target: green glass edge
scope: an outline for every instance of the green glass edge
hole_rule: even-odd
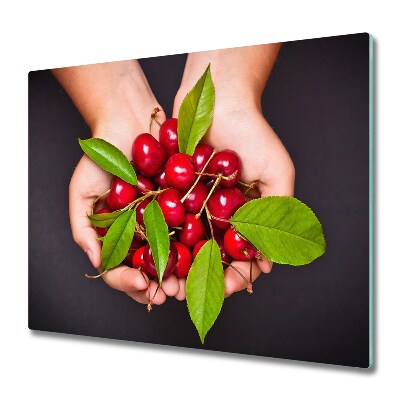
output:
[[[374,332],[373,328],[374,322],[374,299],[373,282],[374,276],[373,272],[374,264],[374,252],[373,248],[374,244],[373,237],[374,239],[374,159],[373,155],[374,151],[374,129],[373,131],[374,123],[373,115],[374,107],[374,96],[373,77],[374,73],[373,66],[373,37],[369,33],[369,200],[369,221],[370,219],[369,228],[369,307],[370,311],[369,320],[369,368],[371,368],[373,364],[373,352]]]

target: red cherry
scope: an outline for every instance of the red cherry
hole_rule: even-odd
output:
[[[211,190],[215,182],[215,180],[216,179],[212,178],[206,176],[201,177],[206,179],[203,180],[206,182],[204,182],[207,189],[209,191]]]
[[[96,227],[97,233],[98,231],[99,236],[104,237],[106,234],[109,228],[104,228]],[[113,212],[109,209],[107,208],[103,208],[98,211],[97,210],[97,214],[109,213]]]
[[[165,170],[163,170],[153,178],[153,179],[160,188],[163,189],[170,187],[170,186],[166,177],[166,175]]]
[[[179,234],[179,241],[187,246],[192,247],[199,241],[205,237],[203,225],[200,219],[197,219],[195,215],[188,213],[185,217],[184,221],[183,228]]]
[[[222,188],[215,191],[210,197],[207,203],[208,208],[212,216],[223,219],[228,220],[234,213],[240,207],[245,204],[246,200],[242,192],[236,186],[231,188]],[[230,226],[230,222],[221,221],[216,219],[212,219],[212,224],[221,229],[226,229]]]
[[[147,246],[141,246],[143,247],[139,247],[132,255],[132,259],[131,263],[133,267],[137,269],[145,267],[144,266],[144,251],[146,247]]]
[[[217,237],[216,240],[219,246],[221,255],[221,260],[227,263],[231,263],[231,258],[227,253],[224,247],[222,238]],[[202,247],[207,241],[208,240],[201,240],[194,246],[193,251],[193,259],[194,259],[199,251]]]
[[[202,207],[205,201],[208,194],[208,192],[207,188],[202,182],[198,182],[184,202],[184,204],[187,210],[191,213],[198,213]]]
[[[241,175],[241,163],[239,157],[235,151],[229,150],[222,150],[215,155],[210,162],[207,168],[207,172],[218,175],[221,174],[225,177],[229,177],[236,172],[236,174],[233,178],[228,180],[222,179],[220,183],[223,186],[227,187],[231,187],[235,185],[239,180]]]
[[[191,157],[188,154],[179,153],[171,156],[167,162],[165,170],[167,179],[170,185],[177,189],[184,191],[190,188],[194,181],[196,177]]]
[[[166,151],[168,156],[172,155],[179,152],[178,143],[178,134],[177,136],[178,127],[177,129],[178,121],[176,118],[170,118],[165,121],[160,127],[159,132],[159,140],[162,145]]]
[[[231,227],[225,232],[224,238],[224,246],[229,255],[236,260],[241,261],[248,261],[254,258],[257,251],[255,247],[250,243],[238,235],[236,231]]]
[[[159,173],[163,167],[166,159],[166,154],[164,149],[158,141],[151,135],[147,133],[143,133],[136,137],[133,143],[132,150],[132,156],[133,162],[135,166],[143,175],[148,176],[153,176]]]
[[[155,190],[154,189],[154,185],[152,181],[148,178],[144,176],[141,174],[137,174],[138,185],[137,186],[137,190],[140,195],[144,195],[149,191]]]
[[[113,210],[121,209],[125,207],[135,200],[137,196],[137,192],[135,186],[129,184],[118,177],[115,176],[112,182],[110,191],[106,200],[109,207]]]
[[[194,260],[197,255],[199,251],[202,247],[207,241],[208,240],[200,240],[200,241],[196,243],[193,249],[193,258]]]
[[[177,250],[177,261],[174,273],[177,278],[183,278],[187,276],[192,263],[192,256],[191,252],[189,248],[183,244],[179,242],[174,242],[174,244]]]
[[[132,258],[133,254],[138,248],[142,246],[142,244],[134,239],[133,239],[131,243],[130,247],[126,256],[123,263],[128,266],[132,267]]]
[[[184,205],[182,204],[180,200],[182,196],[180,192],[173,188],[169,188],[161,193],[157,199],[167,224],[170,227],[178,226],[182,224],[184,220],[186,212]]]
[[[137,242],[140,243],[142,243],[146,241],[146,239],[141,233],[137,232],[135,232],[134,235],[133,239]]]
[[[213,224],[213,232],[215,237],[218,238],[222,238],[222,240],[225,233],[227,228],[222,229],[218,227]],[[213,219],[212,221],[214,221]]]
[[[150,198],[146,198],[139,203],[136,209],[136,218],[137,222],[141,225],[144,225],[144,211],[146,207],[151,201],[151,199]]]
[[[222,261],[229,264],[232,260],[231,256],[228,253],[225,248],[223,238],[217,237],[216,236],[216,240],[218,244],[220,250],[221,258]],[[226,267],[226,265],[223,266]]]
[[[201,144],[196,147],[192,157],[194,167],[196,172],[201,172],[201,171],[213,152],[213,148],[209,145],[205,144]],[[207,178],[206,176],[202,176],[201,180],[206,180]]]
[[[177,260],[177,250],[174,243],[171,241],[167,264],[163,275],[163,279],[166,278],[172,274],[175,268]],[[144,263],[143,267],[144,271],[152,276],[156,277],[157,273],[156,269],[150,246],[146,245],[144,252]]]

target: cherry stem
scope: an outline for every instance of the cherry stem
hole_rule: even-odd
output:
[[[251,182],[249,185],[245,185],[248,187],[247,188],[244,192],[243,194],[245,197],[247,193],[251,191],[250,190],[254,189],[257,185],[257,181],[255,181]]]
[[[250,282],[249,281],[235,266],[225,261],[223,261],[221,262],[225,264],[229,266],[227,267],[231,267],[240,275],[247,285],[249,285]]]
[[[213,227],[211,222],[211,218],[212,218],[208,208],[206,205],[205,208],[207,217],[207,221],[208,221],[211,233],[212,238],[214,238],[214,234]]]
[[[245,256],[247,257],[250,262],[249,280],[248,284],[246,290],[247,288],[248,293],[251,294],[253,293],[252,282],[252,270],[253,266],[252,259],[251,259],[249,254],[246,248],[245,247],[242,251]]]
[[[250,259],[250,280],[247,279],[236,267],[229,263],[224,261],[222,261],[222,263],[227,265],[235,270],[242,278],[246,284],[246,289],[249,294],[251,294],[253,293],[252,274],[252,262]]]
[[[203,172],[195,172],[195,174],[202,176],[207,176],[217,178],[220,176],[222,180],[231,180],[235,178],[238,173],[238,170],[237,170],[232,173],[232,174],[228,176],[224,176],[221,174],[215,174]]]
[[[187,192],[181,199],[181,203],[183,203],[187,198],[193,190],[197,184],[200,180],[202,176],[201,174],[204,174],[204,172],[210,162],[217,152],[217,151],[215,148],[212,153],[200,172],[201,173],[195,173],[199,175],[198,176],[191,187],[190,188]]]
[[[151,112],[149,127],[149,133],[151,133],[151,129],[153,120],[159,125],[157,126],[161,126],[161,124],[156,117],[156,114],[161,111],[161,109],[157,107],[155,109],[154,107],[152,114]]]
[[[146,235],[138,222],[136,222],[135,228],[136,232],[137,232],[143,236],[148,243],[148,239]]]
[[[254,181],[249,184],[244,183],[239,181],[238,183],[247,188],[243,194],[246,195],[247,195],[248,192],[253,189],[257,186],[257,181]]]
[[[252,294],[253,293],[252,282],[252,271],[253,263],[251,259],[250,261],[250,275],[249,273],[250,280],[249,284],[247,286],[247,290],[249,294]]]
[[[158,284],[154,294],[151,300],[152,301],[153,301],[157,293],[159,288],[160,288],[160,284]]]
[[[94,213],[94,208],[97,202],[103,197],[108,194],[111,190],[112,189],[108,189],[107,191],[97,197],[92,204],[91,211],[92,216]]]
[[[117,211],[125,211],[132,208],[133,207],[138,203],[147,198],[152,196],[156,196],[166,190],[168,189],[158,189],[160,190],[153,191],[149,191],[144,195],[143,196],[136,199],[125,207]]]
[[[102,276],[107,272],[109,271],[107,270],[104,271],[100,274],[94,276],[86,274],[85,275],[86,278],[92,279],[96,279]]]
[[[143,200],[151,196],[156,196],[161,193],[168,189],[158,189],[160,190],[152,191],[147,191],[147,193],[141,197],[138,198],[123,208],[119,210],[115,210],[117,211],[121,211],[123,212],[130,209]],[[108,190],[96,198],[92,205],[91,210],[92,216],[94,213],[94,208],[97,202],[103,197],[109,193],[111,189],[108,189]]]
[[[232,228],[238,236],[242,239],[246,241],[248,241],[236,228],[235,226],[232,226]],[[245,254],[248,259],[250,260],[250,257],[248,253],[246,248],[243,248],[241,252]]]
[[[212,219],[218,220],[218,221],[230,223],[230,221],[225,219],[214,216],[210,214]]]
[[[243,185],[241,186],[249,187],[253,188],[257,183],[257,181],[253,181],[249,184],[246,183],[241,181],[238,181],[238,184]]]
[[[203,204],[200,210],[196,215],[196,219],[199,219],[201,215],[201,214],[205,207],[210,197],[220,182],[222,177],[222,176],[220,173],[215,181]]]
[[[150,300],[150,290],[149,293],[149,303],[147,305],[147,309],[149,313],[152,311],[152,303],[157,293],[159,288],[160,288],[160,284],[159,283],[156,289],[154,294]]]
[[[152,308],[150,297],[150,293],[149,288],[150,282],[146,275],[144,273],[142,269],[142,267],[140,267],[139,270],[141,273],[144,280],[146,281],[147,285],[147,289],[149,292],[149,303],[147,305],[147,309],[149,314],[151,312]]]
[[[147,285],[147,290],[149,287],[149,281],[150,280],[146,279],[146,275],[144,273],[142,269],[142,267],[140,267],[139,270],[141,273],[144,280],[146,281]]]

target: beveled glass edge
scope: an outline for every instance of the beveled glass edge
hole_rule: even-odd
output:
[[[373,38],[371,34],[369,34],[369,364],[369,368],[373,367],[374,339],[374,269],[373,271],[374,265],[374,114],[374,65],[373,61],[374,55],[373,42]]]

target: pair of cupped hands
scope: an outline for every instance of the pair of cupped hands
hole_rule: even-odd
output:
[[[294,168],[290,157],[279,138],[263,116],[258,96],[246,96],[244,90],[236,92],[230,85],[218,85],[218,76],[214,79],[216,94],[214,116],[212,124],[203,140],[218,150],[229,148],[237,152],[242,162],[242,181],[249,183],[256,181],[258,191],[261,196],[282,195],[292,196],[294,188]],[[73,174],[69,188],[70,220],[74,240],[86,253],[94,267],[101,271],[101,243],[97,238],[97,233],[91,225],[87,216],[95,199],[110,188],[112,177],[84,155],[79,162]],[[156,106],[162,109],[149,88],[135,93],[124,93],[124,89],[118,89],[129,106],[120,107],[109,104],[103,111],[104,116],[89,124],[95,137],[104,139],[114,144],[130,159],[132,144],[136,136],[148,130],[150,114]],[[185,299],[186,279],[178,279],[173,275],[163,280],[162,287],[158,288],[157,282],[148,280],[147,276],[136,269],[122,265],[106,272],[102,277],[111,288],[124,292],[139,303],[148,304],[150,298],[153,305],[160,305],[166,301],[168,295],[181,301]],[[229,296],[235,292],[246,289],[247,283],[234,268],[228,268],[224,271],[225,281],[225,297]],[[192,77],[184,76],[185,82],[179,89],[174,102],[173,117],[178,117],[179,108],[186,94],[193,86],[202,73],[198,73]],[[254,280],[262,273],[270,273],[273,264],[263,257],[252,264],[252,279]],[[232,263],[245,277],[249,278],[250,263],[236,261]],[[153,124],[151,134],[158,140],[158,126]],[[162,110],[156,116],[161,123],[167,118]]]

